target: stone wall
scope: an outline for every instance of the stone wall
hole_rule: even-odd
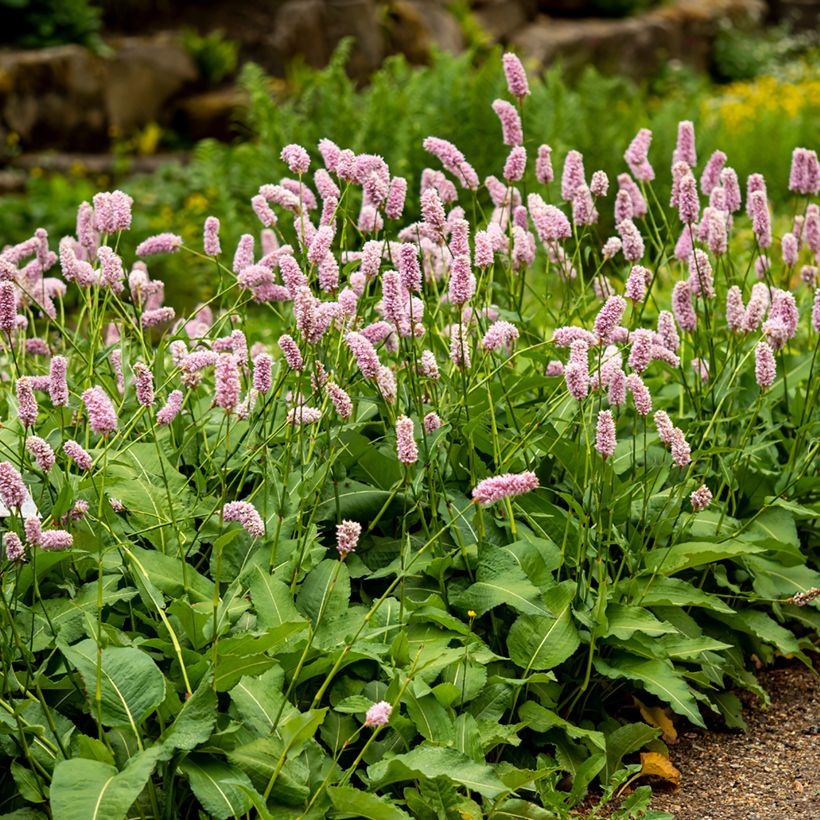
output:
[[[243,99],[234,88],[204,89],[191,59],[174,35],[158,32],[142,37],[125,36],[109,41],[111,56],[97,56],[75,45],[34,51],[0,51],[0,162],[10,143],[27,149],[60,148],[79,152],[106,148],[112,135],[127,134],[154,122],[178,128],[191,137],[230,137],[233,112]],[[226,36],[241,43],[241,59],[254,59],[272,74],[281,74],[285,65],[296,56],[315,66],[323,66],[342,37],[356,38],[349,68],[354,76],[365,78],[389,53],[404,53],[412,62],[424,62],[433,47],[459,51],[464,45],[462,29],[447,0],[251,0],[158,3],[151,25],[195,26],[205,32],[221,27]],[[471,0],[471,15],[492,41],[513,46],[533,69],[559,60],[571,74],[591,64],[604,71],[621,72],[638,79],[650,76],[671,59],[700,70],[709,67],[712,41],[720,18],[730,17],[739,21],[763,17],[769,10],[764,0],[672,0],[642,14],[623,19],[556,17],[543,13],[559,4],[545,0]],[[782,10],[797,9],[804,18],[817,17],[820,0],[773,0]],[[560,3],[563,9],[583,13],[585,0]]]

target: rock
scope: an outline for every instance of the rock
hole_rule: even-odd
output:
[[[479,0],[473,9],[473,15],[476,21],[493,41],[504,41],[516,30],[522,27],[528,20],[532,19],[535,9],[535,2],[511,2],[507,0]]]
[[[81,47],[70,45],[34,51],[10,51],[0,53],[0,121],[4,130],[18,135],[21,143],[48,147],[70,142],[81,149],[91,149],[106,141],[106,115],[101,103],[105,79],[105,70],[99,59]]]
[[[394,0],[391,6],[391,45],[393,49],[405,55],[410,62],[421,63],[428,61],[433,46],[446,50],[457,52],[463,48],[463,39],[459,23],[444,4],[435,0]]]
[[[236,136],[236,123],[242,119],[241,112],[247,108],[248,100],[243,91],[235,86],[185,97],[177,104],[172,120],[173,128],[191,139],[215,138],[228,141]]]
[[[116,49],[114,56],[106,62],[105,106],[110,127],[121,133],[138,129],[147,123],[167,121],[166,104],[197,79],[197,71],[189,55],[178,41],[170,36],[160,35],[151,39],[137,38],[127,38],[113,44]]]
[[[660,7],[644,14],[622,19],[554,20],[543,15],[514,33],[510,41],[524,56],[544,66],[560,60],[570,75],[577,75],[586,65],[593,65],[603,72],[618,72],[639,80],[656,72],[671,60],[677,60],[697,70],[707,70],[710,62],[711,44],[719,18],[758,20],[763,12],[763,0],[680,0],[672,5]]]

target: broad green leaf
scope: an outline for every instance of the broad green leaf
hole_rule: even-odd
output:
[[[192,601],[204,601],[211,602],[213,598],[213,583],[185,562],[155,550],[148,550],[133,546],[128,548],[139,561],[140,565],[145,569],[152,584],[161,591],[172,598],[180,597],[187,592]]]
[[[191,751],[208,740],[213,730],[218,714],[218,702],[209,676],[205,676],[191,696],[186,700],[171,726],[163,734],[160,740],[164,750],[163,757],[169,757],[176,750]]]
[[[442,744],[447,744],[453,741],[453,722],[447,711],[436,699],[434,695],[430,694],[417,698],[409,687],[405,692],[404,701],[406,705],[408,715],[415,724],[420,734],[429,741]]]
[[[716,618],[736,630],[748,634],[774,646],[784,655],[802,655],[800,647],[793,633],[780,625],[764,612],[748,608],[731,615],[715,614]]]
[[[297,598],[297,604],[300,610],[312,620],[315,624],[321,614],[322,619],[330,619],[342,615],[348,607],[350,596],[350,581],[348,568],[344,563],[338,560],[325,559],[319,565],[309,572],[302,585]]]
[[[685,542],[666,548],[656,548],[646,554],[644,564],[648,570],[665,575],[671,575],[686,569],[713,563],[726,559],[735,558],[765,551],[766,547],[738,540],[731,540],[721,543],[699,542]]]
[[[442,747],[429,746],[424,743],[408,752],[374,764],[368,767],[368,775],[372,786],[377,788],[396,782],[425,778],[444,777],[457,784],[492,799],[509,791],[490,765],[476,763],[454,749]]]
[[[550,670],[569,658],[579,646],[580,639],[571,615],[572,592],[568,586],[562,585],[551,589],[545,596],[553,613],[553,617],[522,615],[514,622],[507,636],[507,647],[511,659],[524,670],[525,675],[532,670]]]
[[[253,806],[248,793],[254,790],[250,779],[237,767],[217,758],[203,755],[189,755],[180,762],[178,769],[187,779],[194,794],[208,813],[218,820],[228,820],[243,814]]]
[[[256,787],[261,790],[265,789],[274,773],[279,770],[271,793],[276,799],[289,805],[304,804],[310,794],[309,783],[309,769],[298,755],[288,756],[288,751],[279,736],[258,737],[249,743],[239,746],[228,753],[228,759],[250,777]],[[282,758],[287,758],[285,765],[280,765]]]
[[[358,789],[348,786],[328,786],[327,792],[333,805],[333,810],[329,817],[338,818],[367,818],[367,820],[409,820],[410,816],[404,810],[393,804],[386,798]]]
[[[757,516],[751,523],[738,537],[741,540],[761,545],[782,553],[786,553],[798,561],[802,561],[803,557],[800,550],[800,544],[796,526],[792,513],[781,507],[770,507]]]
[[[250,569],[250,593],[257,615],[257,625],[261,628],[274,627],[285,623],[303,620],[303,617],[296,608],[288,585],[270,575],[265,568],[257,564]]]
[[[101,720],[104,725],[116,727],[130,726],[137,736],[139,726],[165,699],[165,679],[153,660],[143,651],[135,647],[110,647],[102,650],[101,675]],[[97,708],[95,699],[98,659],[96,642],[88,639],[70,647],[62,644],[58,644],[64,656],[79,671],[84,683],[92,716],[97,717]]]
[[[460,595],[452,597],[453,605],[463,610],[474,610],[479,617],[497,606],[506,605],[521,613],[549,617],[550,612],[542,600],[540,591],[529,579],[513,555],[494,546],[482,544],[479,550],[479,562],[475,582]]]
[[[512,799],[504,801],[494,809],[492,815],[494,819],[503,820],[555,820],[556,814],[552,811],[538,806],[522,799]]]
[[[667,606],[682,607],[695,606],[728,613],[734,611],[716,595],[704,591],[684,580],[676,578],[668,578],[662,575],[658,575],[653,578],[641,577],[629,582],[628,588],[631,590],[630,601],[643,606]]]
[[[606,609],[606,616],[609,626],[601,637],[613,636],[625,640],[629,638],[636,632],[656,637],[660,635],[678,633],[672,625],[660,621],[646,609],[636,606],[628,606],[609,602]]]
[[[51,808],[54,817],[63,820],[118,820],[124,817],[145,786],[159,757],[159,748],[155,747],[135,755],[121,773],[113,766],[99,761],[77,758],[60,761],[55,768],[50,791]]]
[[[660,735],[660,730],[643,723],[632,723],[621,726],[606,736],[606,767],[604,771],[604,784],[609,780],[621,766],[621,762],[624,756],[640,749]]]
[[[595,658],[593,663],[597,671],[607,677],[615,679],[624,678],[635,682],[671,706],[674,711],[684,716],[692,723],[701,727],[705,727],[693,694],[681,675],[677,672],[671,663],[666,661],[644,659],[618,652],[605,660],[600,657]]]
[[[519,707],[518,712],[519,719],[535,732],[544,733],[554,728],[559,728],[565,732],[567,736],[575,739],[589,741],[596,747],[602,751],[606,749],[606,742],[604,734],[598,731],[583,728],[561,717],[556,713],[533,701],[527,701]]]

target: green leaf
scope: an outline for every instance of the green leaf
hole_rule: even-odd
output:
[[[178,769],[187,779],[194,794],[208,813],[218,820],[227,820],[247,812],[253,804],[248,794],[254,790],[250,779],[237,767],[216,758],[203,755],[190,755],[180,762]]]
[[[342,615],[348,608],[350,596],[350,581],[348,567],[340,560],[325,559],[319,565],[309,572],[302,585],[297,598],[297,605],[315,624],[321,614],[324,621]]]
[[[479,562],[475,582],[460,595],[454,596],[452,600],[453,605],[464,610],[474,610],[479,617],[497,606],[506,605],[523,614],[549,616],[549,611],[541,599],[541,592],[529,579],[513,555],[492,545],[481,544],[479,551]]]
[[[433,694],[428,694],[417,699],[409,687],[405,692],[404,699],[409,717],[415,724],[419,732],[423,737],[431,742],[445,744],[452,742],[454,737],[453,722],[446,709],[438,702]]]
[[[648,607],[655,606],[667,606],[684,607],[693,606],[711,609],[721,612],[730,613],[734,611],[717,596],[701,590],[685,580],[658,575],[651,579],[642,577],[628,583],[634,592],[631,597],[638,603]]]
[[[329,786],[326,791],[333,805],[333,810],[330,816],[334,818],[367,818],[367,820],[409,820],[410,815],[384,797],[348,786]]]
[[[454,749],[430,746],[423,743],[409,752],[376,763],[368,767],[368,775],[372,786],[376,788],[400,781],[428,778],[443,777],[470,790],[489,798],[493,799],[509,791],[490,765],[473,762],[465,755]]]
[[[128,811],[144,788],[159,757],[159,749],[155,747],[137,754],[120,773],[115,767],[99,761],[77,758],[59,761],[55,767],[50,792],[51,809],[54,817],[63,820],[118,820],[125,817]]]
[[[503,820],[555,820],[556,816],[554,812],[531,803],[522,799],[512,799],[504,801],[494,809],[492,815],[494,819]]]
[[[567,736],[575,739],[589,741],[599,750],[604,751],[606,747],[606,742],[604,734],[598,731],[583,728],[561,717],[556,713],[533,701],[527,701],[518,708],[518,717],[534,732],[545,733],[554,728],[561,728]]]
[[[636,631],[655,637],[666,634],[673,634],[678,632],[672,625],[660,621],[645,608],[634,606],[630,606],[614,603],[608,603],[606,610],[606,617],[609,625],[601,637],[612,635],[623,640],[630,638]]]
[[[186,592],[192,601],[211,602],[213,598],[213,583],[187,564],[183,565],[183,561],[154,550],[148,550],[133,546],[129,548],[146,572],[152,585],[172,598],[182,597]]]
[[[621,726],[606,736],[606,747],[607,759],[603,782],[607,783],[610,779],[621,766],[621,762],[624,756],[640,749],[659,736],[660,730],[643,723],[633,723]]]
[[[580,644],[580,638],[572,619],[571,606],[573,593],[569,586],[561,584],[544,595],[555,617],[522,615],[514,622],[507,636],[507,648],[512,660],[527,673],[532,670],[549,670],[571,657]]]
[[[647,660],[619,652],[606,660],[599,657],[595,658],[593,663],[597,671],[607,677],[616,679],[623,678],[637,682],[645,689],[670,705],[674,711],[686,717],[692,723],[701,727],[705,726],[692,693],[688,686],[670,662],[657,660]]]
[[[764,552],[766,547],[738,540],[731,540],[722,543],[698,542],[684,542],[668,548],[656,548],[647,553],[644,563],[648,570],[665,575],[671,575],[682,570],[709,564],[726,559]]]
[[[131,727],[135,734],[139,736],[138,726],[154,711],[165,698],[165,680],[162,673],[151,658],[143,651],[135,647],[110,647],[102,650],[101,674],[101,720],[104,725],[115,727]],[[92,716],[97,717],[95,696],[97,681],[97,645],[95,641],[88,639],[71,647],[58,643],[59,648],[68,661],[77,668],[84,682]]]
[[[186,701],[173,723],[164,733],[160,741],[164,749],[163,756],[168,758],[176,750],[191,751],[208,740],[213,730],[218,714],[218,705],[216,693],[212,690],[212,682],[209,676],[204,676],[195,692]]]
[[[249,570],[250,576],[250,593],[257,615],[257,625],[262,628],[278,626],[282,624],[297,621],[302,621],[303,617],[296,608],[290,589],[287,584],[273,577],[261,565],[255,565]]]

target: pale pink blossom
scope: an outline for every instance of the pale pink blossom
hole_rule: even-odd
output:
[[[505,145],[512,146],[521,146],[523,143],[523,133],[520,118],[518,112],[515,107],[505,100],[497,99],[493,102],[492,107],[501,122],[503,135],[502,138]]]
[[[677,144],[673,156],[673,162],[682,161],[687,163],[690,167],[694,167],[697,163],[697,159],[695,143],[694,125],[691,121],[685,120],[678,123],[678,131]]]
[[[709,196],[714,188],[719,184],[721,172],[725,164],[727,158],[725,153],[716,149],[708,160],[701,177],[700,182],[701,191],[704,195]]]
[[[19,536],[14,531],[8,531],[3,536],[3,544],[5,548],[6,557],[8,561],[13,562],[24,560],[25,556],[25,549]]]
[[[349,554],[355,550],[362,532],[362,528],[360,523],[350,520],[344,520],[336,526],[337,551],[342,559],[346,558]]]
[[[240,384],[238,361],[235,355],[231,353],[221,353],[216,361],[215,378],[215,390],[214,403],[230,414],[239,404]]]
[[[676,427],[672,430],[671,445],[671,452],[673,460],[678,467],[683,468],[691,462],[691,450],[682,430]]]
[[[614,455],[616,447],[616,433],[614,419],[610,410],[601,410],[598,415],[596,427],[596,433],[595,448],[602,456],[604,460]]]
[[[349,394],[332,381],[327,381],[324,387],[326,393],[332,402],[337,413],[340,418],[344,419],[351,418],[353,407]]]
[[[108,396],[102,388],[97,385],[84,391],[82,395],[82,400],[85,405],[89,420],[89,425],[94,433],[106,436],[117,430],[118,422],[116,411],[113,404]]]
[[[39,469],[46,473],[50,471],[55,463],[55,454],[50,444],[45,439],[32,435],[27,437],[26,442],[26,448],[32,456]]]
[[[708,487],[704,484],[690,494],[690,500],[693,512],[698,512],[704,510],[710,505],[713,498],[712,494]]]
[[[167,253],[172,253],[177,251],[182,247],[183,241],[181,236],[171,233],[166,232],[155,235],[145,240],[137,246],[135,253],[138,256],[148,256]]]
[[[539,485],[538,479],[534,472],[527,471],[522,473],[509,473],[488,478],[481,481],[472,491],[473,502],[483,506],[488,506],[502,499],[521,495],[536,489]]]
[[[554,175],[551,158],[552,149],[548,144],[543,144],[538,147],[535,171],[538,182],[543,185],[547,185],[553,181]]]
[[[26,487],[20,474],[13,465],[8,462],[4,461],[0,463],[0,500],[10,509],[20,509],[26,501],[28,495]]]
[[[577,187],[585,183],[585,176],[582,153],[572,149],[567,155],[563,169],[561,185],[562,186],[561,197],[566,201],[571,201]]]
[[[367,710],[364,725],[368,727],[382,727],[387,725],[392,711],[392,707],[387,701],[380,701],[372,706]]]
[[[423,423],[423,428],[426,435],[430,435],[442,426],[442,421],[436,412],[430,412],[424,416]]]
[[[776,363],[772,349],[767,342],[759,342],[755,349],[755,376],[757,384],[765,391],[773,385],[776,375]]]
[[[179,390],[174,390],[168,397],[165,405],[157,412],[156,419],[158,424],[162,426],[172,423],[179,413],[181,409],[183,401],[183,393]]]
[[[641,378],[637,375],[633,373],[626,376],[626,387],[632,395],[636,410],[642,416],[647,416],[652,410],[652,400],[650,392]]]
[[[412,419],[403,415],[398,417],[396,424],[397,454],[400,461],[405,464],[414,464],[418,459],[418,449],[414,439],[414,427]]]
[[[218,218],[214,216],[208,216],[204,222],[203,235],[204,253],[209,256],[218,256],[221,252],[221,248],[219,238],[220,222]]]
[[[682,330],[691,332],[695,330],[697,323],[697,317],[692,304],[691,293],[691,289],[688,281],[679,281],[674,285],[672,296],[672,307],[674,316],[679,326]]]
[[[38,404],[29,377],[23,376],[17,380],[16,390],[18,410],[18,417],[25,428],[33,428],[36,422],[38,411]]]
[[[260,537],[264,535],[264,524],[261,517],[253,504],[249,502],[237,501],[225,503],[222,509],[222,517],[224,522],[238,522],[252,537]]]

